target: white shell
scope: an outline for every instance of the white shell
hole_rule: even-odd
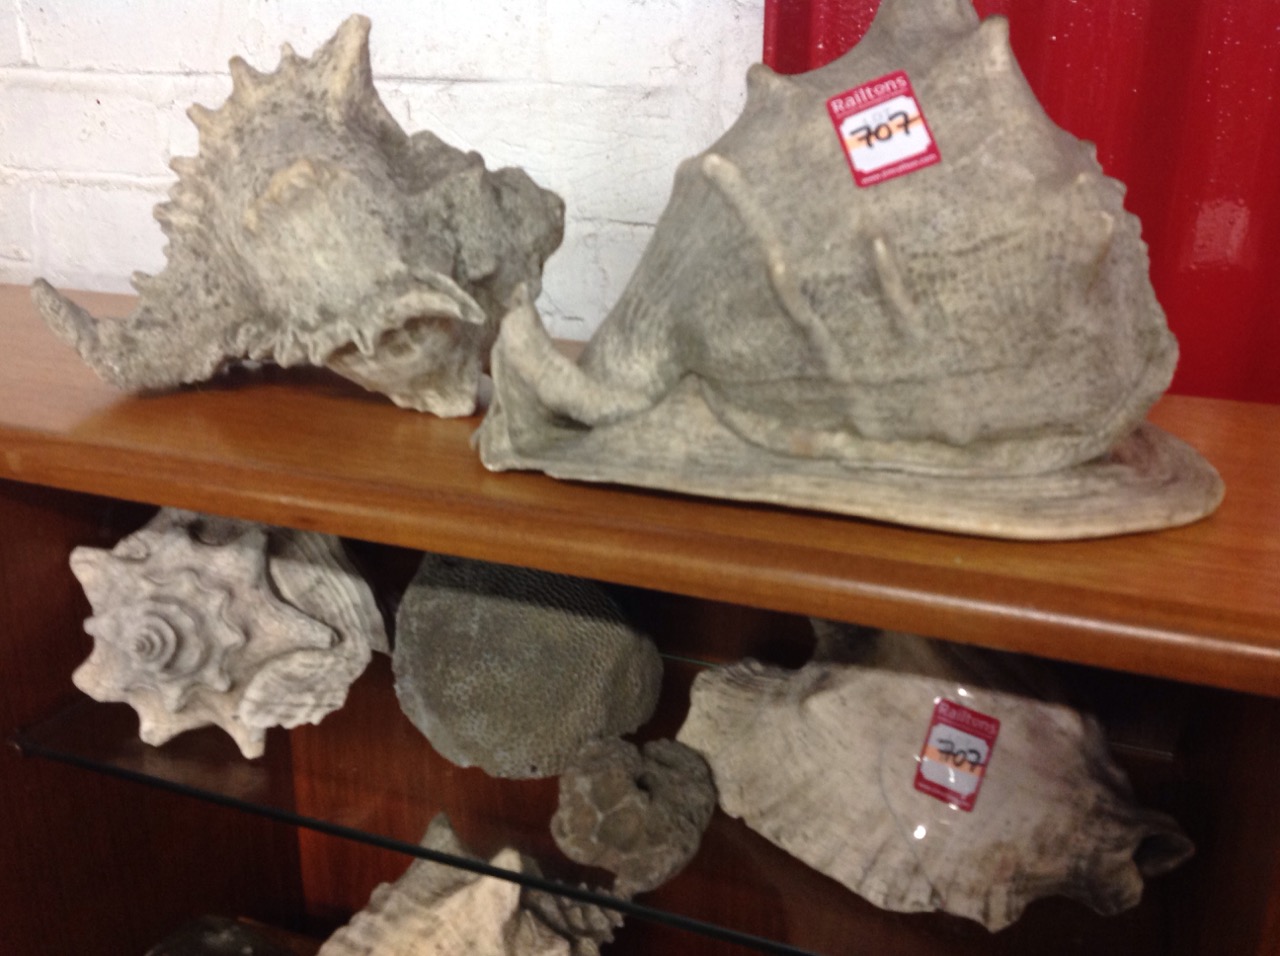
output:
[[[140,304],[128,318],[97,320],[38,279],[33,298],[48,323],[104,378],[125,390],[164,388],[208,379],[227,365],[244,360],[323,365],[408,407],[451,416],[473,412],[482,369],[508,298],[521,283],[537,293],[542,264],[561,241],[564,204],[517,168],[490,172],[479,155],[454,149],[429,132],[407,135],[388,112],[373,86],[368,47],[369,19],[353,15],[309,60],[299,57],[286,45],[276,72],[259,73],[237,57],[230,62],[233,94],[217,111],[194,105],[188,113],[201,132],[199,155],[172,161],[179,179],[155,214],[169,240],[166,269],[156,276],[135,275]]]
[[[84,627],[94,638],[94,651],[72,676],[77,687],[99,701],[125,701],[139,713],[141,739],[156,746],[189,729],[214,724],[228,731],[246,757],[261,756],[268,727],[315,723],[344,703],[349,686],[368,664],[372,646],[386,646],[385,628],[371,592],[346,559],[336,538],[165,508],[143,528],[108,550],[83,547],[74,549],[70,563],[94,610]]]
[[[713,770],[721,808],[795,856],[884,909],[908,912],[939,910],[976,920],[995,931],[1016,920],[1031,899],[1056,894],[1072,897],[1107,915],[1137,904],[1144,878],[1171,869],[1192,853],[1191,844],[1170,817],[1135,806],[1125,775],[1110,759],[1097,721],[1065,705],[1029,695],[1026,687],[1046,681],[1029,668],[1015,671],[997,655],[904,634],[844,635],[838,626],[824,625],[853,663],[817,659],[794,673],[748,661],[701,673],[693,686],[691,711],[677,739],[703,754]],[[973,808],[968,812],[914,787],[917,768],[936,703],[945,698],[1000,722]]]
[[[865,38],[851,52],[818,70],[791,77],[753,66],[743,115],[714,145],[679,168],[670,202],[630,283],[575,364],[556,351],[527,300],[506,319],[492,357],[496,396],[479,434],[480,457],[490,469],[534,468],[562,478],[634,484],[739,499],[773,502],[959,531],[1027,538],[1083,537],[1186,523],[1211,511],[1222,497],[1219,477],[1193,450],[1150,426],[1136,429],[1171,379],[1178,352],[1151,287],[1139,222],[1122,206],[1123,186],[1103,174],[1092,149],[1051,122],[1017,68],[1002,17],[980,22],[967,0],[885,0]],[[941,155],[939,162],[867,188],[855,185],[827,101],[905,70]]]
[[[393,661],[396,693],[405,712],[443,757],[460,766],[477,766],[494,776],[513,778],[544,777],[560,773],[587,740],[632,732],[650,718],[656,704],[662,677],[662,660],[649,637],[632,626],[606,591],[593,581],[529,569],[427,554],[399,606]]]
[[[420,859],[413,861],[404,875],[393,884],[381,884],[372,892],[368,906],[325,942],[317,956],[576,956],[585,956],[590,950],[576,950],[571,940],[550,929],[524,904],[522,886],[507,880],[479,875],[443,864]],[[453,832],[444,815],[435,818],[422,841],[423,847],[456,856],[470,857]],[[536,867],[512,848],[503,849],[489,861],[493,866],[519,873],[536,873]]]

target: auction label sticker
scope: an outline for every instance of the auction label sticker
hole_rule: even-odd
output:
[[[918,762],[914,785],[916,789],[964,811],[972,811],[1001,725],[999,720],[945,699],[938,699]]]
[[[871,186],[940,162],[940,154],[905,71],[897,71],[844,92],[827,100],[828,112],[839,136],[856,183],[861,187]]]

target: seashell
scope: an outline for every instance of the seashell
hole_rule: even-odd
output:
[[[526,888],[522,897],[522,903],[542,921],[561,935],[571,940],[573,956],[598,956],[603,945],[613,940],[615,931],[623,925],[623,917],[617,911],[542,891]]]
[[[523,898],[529,892],[516,883],[490,876],[482,876],[444,864],[418,858],[395,884],[381,884],[372,892],[368,906],[325,942],[317,956],[415,956],[426,952],[438,956],[587,956],[593,950],[576,948],[575,941],[550,929],[526,904]],[[421,844],[428,849],[458,857],[473,858],[457,838],[443,813],[433,820]],[[502,849],[490,862],[492,866],[519,873],[537,874],[537,865],[511,848]]]
[[[427,131],[407,136],[384,107],[373,86],[368,47],[369,19],[354,15],[308,60],[285,46],[276,72],[261,74],[236,57],[230,61],[234,92],[217,111],[194,105],[188,113],[201,132],[199,156],[173,160],[179,179],[155,214],[169,240],[166,268],[156,276],[134,275],[141,302],[128,318],[99,321],[38,279],[32,293],[44,318],[105,379],[124,390],[165,388],[208,379],[230,363],[246,360],[325,365],[406,407],[454,416],[473,412],[480,374],[507,299],[518,284],[539,289],[542,263],[561,242],[564,203],[516,168],[488,172],[480,155],[455,150]]]
[[[1136,905],[1146,877],[1169,871],[1191,855],[1192,845],[1169,816],[1135,806],[1125,774],[1111,761],[1097,720],[1053,699],[1051,678],[1025,661],[1013,665],[994,653],[897,633],[858,631],[815,621],[829,650],[796,672],[749,661],[701,673],[694,682],[690,714],[676,738],[705,756],[712,769],[721,808],[798,858],[884,909],[906,912],[939,910],[976,920],[994,932],[1016,920],[1030,900],[1058,893],[1078,900],[1107,915]],[[937,717],[941,706],[969,711],[977,725],[999,721],[991,744],[959,736]],[[977,747],[969,763],[955,763],[922,747],[922,742],[941,751]]]
[[[672,196],[630,283],[575,364],[554,349],[527,297],[516,300],[491,357],[496,397],[477,437],[482,460],[490,469],[534,468],[565,478],[626,483],[731,498],[773,502],[951,530],[1024,538],[1083,537],[1186,523],[1212,511],[1223,494],[1219,477],[1194,450],[1142,420],[1171,379],[1178,350],[1151,288],[1139,222],[1122,207],[1123,185],[1103,174],[1090,147],[1051,123],[1016,67],[1002,17],[980,22],[967,0],[886,0],[865,39],[843,57],[811,73],[783,77],[758,64],[748,74],[748,100],[742,116],[709,150],[678,168]],[[872,186],[858,186],[828,110],[828,101],[904,70],[941,160]]]
[[[645,743],[643,751],[618,737],[587,742],[559,779],[559,804],[550,828],[560,850],[575,862],[607,869],[616,875],[613,892],[625,898],[654,889],[679,873],[695,854],[716,806],[716,794],[708,766],[696,752],[670,739]]]
[[[349,687],[369,663],[372,645],[386,647],[385,628],[372,594],[331,537],[165,508],[147,525],[109,550],[76,547],[69,561],[94,610],[84,627],[94,638],[94,651],[72,676],[77,687],[98,701],[125,701],[139,713],[141,739],[157,746],[186,730],[213,724],[229,732],[246,758],[262,755],[267,727],[315,723],[343,704]]]
[[[631,732],[652,716],[660,687],[663,664],[652,641],[629,624],[614,601],[595,582],[533,570],[427,554],[399,606],[393,662],[396,692],[404,712],[443,757],[462,767],[477,765],[493,776],[513,778],[544,777],[560,773],[587,740]]]

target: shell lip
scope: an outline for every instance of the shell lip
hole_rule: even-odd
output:
[[[789,457],[748,442],[720,423],[698,394],[696,383],[686,379],[653,408],[636,416],[586,431],[547,420],[536,447],[521,447],[499,395],[476,437],[482,461],[489,470],[540,470],[556,478],[629,485],[731,500],[757,502],[827,512],[939,531],[1018,540],[1078,540],[1162,529],[1191,523],[1212,513],[1222,501],[1225,487],[1215,468],[1190,445],[1147,421],[1140,424],[1101,458],[1043,474],[982,477],[908,473],[879,467],[851,467],[832,460]],[[686,449],[673,448],[658,438],[677,427],[690,438]]]

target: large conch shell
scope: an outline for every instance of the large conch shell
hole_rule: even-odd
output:
[[[247,360],[324,365],[408,407],[453,416],[474,411],[480,374],[510,295],[517,286],[539,289],[542,263],[561,242],[564,204],[516,168],[488,172],[480,155],[453,149],[428,131],[407,136],[384,107],[373,86],[368,49],[369,19],[353,15],[311,59],[300,58],[286,44],[276,73],[258,73],[238,57],[230,61],[234,92],[215,112],[196,105],[188,113],[200,130],[200,155],[172,161],[179,179],[155,214],[169,240],[166,268],[156,276],[134,275],[141,302],[128,318],[99,321],[38,279],[32,293],[44,318],[104,378],[121,389],[153,389],[206,380],[230,363]]]
[[[864,632],[815,621],[822,639],[816,660],[794,672],[750,661],[702,672],[694,682],[690,714],[676,739],[703,754],[711,766],[721,808],[792,854],[882,908],[907,912],[939,910],[976,920],[995,931],[1015,921],[1032,899],[1058,894],[1074,898],[1107,915],[1137,904],[1144,879],[1170,870],[1191,855],[1192,847],[1171,817],[1135,806],[1125,774],[1111,761],[1097,720],[1053,699],[1052,679],[1025,662],[1015,665],[993,653],[898,633]],[[931,792],[916,785],[941,700],[999,722],[994,743],[960,774],[942,758],[921,772],[931,781],[937,770],[950,788]],[[959,802],[978,773],[980,781],[967,811]]]
[[[580,938],[565,927],[549,896],[497,877],[481,875],[434,861],[418,858],[396,882],[375,887],[368,905],[326,941],[317,956],[549,956],[596,956],[599,941],[590,936]],[[457,857],[472,858],[442,814],[434,818],[421,843],[425,849]],[[508,846],[489,861],[492,866],[517,873],[538,875],[535,863]],[[621,921],[605,919],[610,928],[604,939],[611,938],[611,929]],[[543,911],[554,913],[551,922],[544,921]]]
[[[346,557],[338,540],[330,536],[165,508],[143,528],[108,550],[79,546],[69,561],[94,610],[84,627],[95,639],[92,654],[72,675],[77,687],[96,700],[127,702],[139,715],[141,739],[158,746],[185,730],[215,724],[231,735],[246,758],[263,754],[266,728],[316,723],[344,703],[351,683],[364,671],[373,649],[388,650],[385,628],[373,594]]]
[[[481,458],[490,469],[536,468],[558,477],[626,483],[739,499],[775,502],[958,531],[1027,538],[1083,537],[1181,524],[1210,512],[1221,498],[1221,480],[1193,449],[1141,420],[1170,382],[1178,351],[1152,290],[1138,221],[1122,207],[1123,186],[1102,174],[1091,147],[1052,124],[1015,65],[1002,17],[980,22],[967,0],[886,0],[865,39],[841,59],[807,74],[781,77],[760,64],[750,69],[745,113],[710,149],[680,166],[670,201],[633,278],[575,365],[554,349],[527,297],[507,319],[492,358],[497,396],[478,435]],[[941,154],[941,161],[871,187],[856,186],[826,106],[829,98],[905,69]]]

